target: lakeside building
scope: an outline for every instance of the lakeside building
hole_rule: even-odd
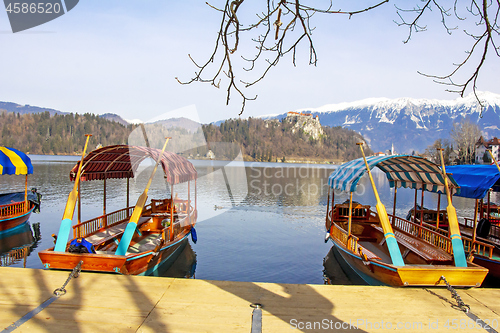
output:
[[[490,150],[497,161],[500,159],[500,140],[496,137],[487,141],[481,136],[477,142],[475,146],[475,163],[478,164],[491,163],[491,157],[486,150]],[[487,159],[487,161],[484,160]]]

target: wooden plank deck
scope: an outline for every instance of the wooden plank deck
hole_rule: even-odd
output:
[[[263,332],[324,332],[328,329],[306,329],[307,322],[334,325],[329,331],[350,331],[345,324],[343,329],[335,329],[335,323],[357,323],[360,327],[354,332],[371,332],[394,331],[394,326],[400,323],[407,326],[404,332],[435,332],[450,331],[443,326],[447,320],[470,321],[466,314],[451,307],[456,302],[450,298],[450,292],[442,288],[401,288],[356,286],[304,285],[217,281],[113,275],[109,274],[83,273],[77,278],[71,280],[67,287],[67,293],[13,332],[250,332],[252,313],[251,303],[258,302],[264,305],[262,322]],[[53,290],[61,286],[67,279],[69,272],[4,267],[0,269],[0,327],[4,329],[52,296]],[[459,289],[458,293],[478,318],[500,321],[500,289],[480,289]],[[393,328],[385,330],[375,326],[391,324]],[[304,329],[293,329],[298,326],[304,324]],[[439,324],[436,330],[428,325]]]

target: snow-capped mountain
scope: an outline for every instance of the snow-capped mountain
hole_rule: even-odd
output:
[[[422,152],[438,138],[448,139],[454,122],[460,122],[463,118],[468,117],[470,121],[478,124],[485,138],[500,137],[500,95],[483,91],[477,95],[485,107],[480,118],[480,107],[474,94],[454,100],[439,100],[404,98],[393,99],[381,98],[372,98],[350,103],[331,104],[316,108],[310,108],[295,110],[297,112],[305,112],[310,113],[314,116],[318,115],[322,125],[332,126],[340,126],[352,129],[362,134],[369,143],[374,151],[386,151],[394,144],[395,152],[400,153],[410,153],[414,150]],[[263,116],[264,119],[283,118],[286,114],[281,115]]]

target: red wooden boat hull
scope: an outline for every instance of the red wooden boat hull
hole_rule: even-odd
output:
[[[20,214],[16,216],[0,217],[0,232],[14,228],[24,223],[29,220],[31,214],[35,206],[31,205],[30,209],[25,213]]]

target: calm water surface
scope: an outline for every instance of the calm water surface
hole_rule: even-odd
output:
[[[323,261],[330,251],[331,243],[324,244],[325,229],[324,224],[327,201],[327,178],[336,166],[324,165],[265,163],[230,163],[215,161],[192,161],[199,173],[197,184],[197,203],[199,214],[197,226],[198,243],[187,246],[176,266],[163,273],[168,276],[195,276],[202,279],[286,283],[323,283]],[[41,214],[31,214],[30,223],[40,222],[41,238],[25,262],[27,268],[43,268],[37,254],[39,250],[53,246],[52,234],[57,234],[68,194],[74,185],[69,180],[69,171],[80,157],[42,156],[31,156],[34,167],[34,175],[29,176],[28,186],[37,188],[43,195]],[[82,182],[82,221],[102,214],[103,192],[103,181]],[[126,207],[126,180],[108,180],[107,185],[107,212]],[[135,179],[130,181],[130,201],[132,206],[143,191],[152,168],[146,163],[142,171]],[[390,214],[393,204],[393,193],[382,173],[374,172],[380,196]],[[414,190],[398,189],[396,214],[404,216],[414,203]],[[24,190],[24,176],[1,176],[0,181],[0,193]],[[364,176],[353,199],[359,202],[375,206],[375,200],[368,179]],[[155,176],[153,185],[149,192],[149,198],[163,198],[171,196],[160,169]],[[455,197],[454,204],[460,216],[472,216],[474,201]],[[424,203],[427,208],[437,208],[437,195],[425,193]],[[348,284],[333,262],[328,265],[338,276],[333,283]],[[187,185],[182,184],[174,187],[174,192],[180,197],[187,197]],[[343,193],[336,193],[334,202],[341,202],[349,198]],[[22,267],[24,263],[20,261],[12,266]],[[440,203],[444,208],[446,200],[443,196]],[[194,196],[193,184],[190,195]],[[419,191],[418,199],[419,205],[421,198]]]

